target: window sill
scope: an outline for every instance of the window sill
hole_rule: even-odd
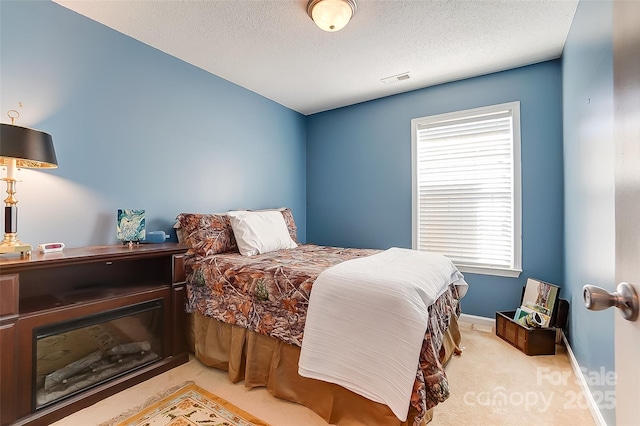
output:
[[[471,273],[476,274],[497,276],[514,278],[518,278],[523,271],[520,269],[514,269],[496,268],[484,267],[470,266],[460,265],[456,265],[461,273]]]

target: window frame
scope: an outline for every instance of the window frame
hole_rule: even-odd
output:
[[[513,201],[512,210],[513,218],[511,267],[500,267],[456,264],[460,272],[497,276],[518,278],[522,270],[522,218],[521,151],[520,108],[519,100],[505,103],[415,118],[411,120],[411,145],[412,183],[412,249],[418,249],[419,233],[419,214],[418,155],[417,147],[418,141],[418,127],[426,124],[455,119],[462,119],[489,113],[493,113],[507,109],[511,111],[512,123],[512,168],[513,172],[512,181]]]

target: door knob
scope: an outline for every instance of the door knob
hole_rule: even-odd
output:
[[[585,285],[583,288],[583,297],[585,305],[589,310],[603,310],[608,308],[614,306],[620,309],[624,319],[634,322],[638,318],[639,308],[639,303],[638,296],[633,286],[625,282],[620,282],[617,287],[616,292],[610,293],[605,289],[592,285]]]

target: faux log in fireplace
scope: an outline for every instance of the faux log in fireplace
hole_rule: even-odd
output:
[[[168,243],[130,247],[124,246],[108,246],[66,250],[62,253],[34,254],[28,258],[0,258],[0,425],[19,424],[48,424],[155,375],[188,361],[188,354],[184,340],[184,281],[183,258],[186,247]]]

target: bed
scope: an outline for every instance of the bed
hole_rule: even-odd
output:
[[[467,290],[461,274],[443,283],[421,312],[423,325],[415,353],[401,349],[396,354],[409,353],[409,392],[399,407],[374,390],[370,394],[351,382],[343,382],[314,367],[332,356],[317,352],[330,344],[310,337],[316,328],[328,324],[330,316],[346,325],[333,328],[348,329],[347,325],[365,317],[350,305],[349,297],[342,297],[349,305],[339,305],[337,297],[324,306],[330,311],[320,309],[320,288],[326,289],[330,271],[361,262],[369,262],[391,255],[396,256],[406,249],[386,250],[346,248],[299,244],[294,218],[290,209],[284,208],[264,213],[282,218],[284,232],[280,228],[279,243],[252,253],[247,253],[246,238],[237,223],[247,217],[244,213],[203,214],[183,213],[178,215],[176,225],[179,240],[190,247],[185,263],[187,281],[188,343],[197,359],[207,366],[226,370],[232,383],[242,381],[249,388],[264,386],[275,396],[307,406],[331,424],[346,425],[424,425],[431,420],[434,407],[448,398],[449,392],[444,366],[453,353],[459,353],[460,335],[456,324],[460,309],[459,300]],[[393,353],[373,353],[378,346],[368,346],[365,355],[369,357],[365,365],[377,365],[369,377],[378,376],[398,366]],[[363,341],[377,342],[385,338],[384,322],[378,325],[362,327]],[[371,296],[357,298],[376,305],[375,316],[384,311],[393,312],[397,309],[385,309]],[[341,372],[360,370],[352,367],[356,359]],[[381,345],[380,352],[385,350],[395,345]],[[366,282],[361,286],[366,293],[370,283]],[[344,281],[334,280],[341,287]],[[358,348],[350,352],[364,352]],[[406,333],[390,333],[402,336]]]

